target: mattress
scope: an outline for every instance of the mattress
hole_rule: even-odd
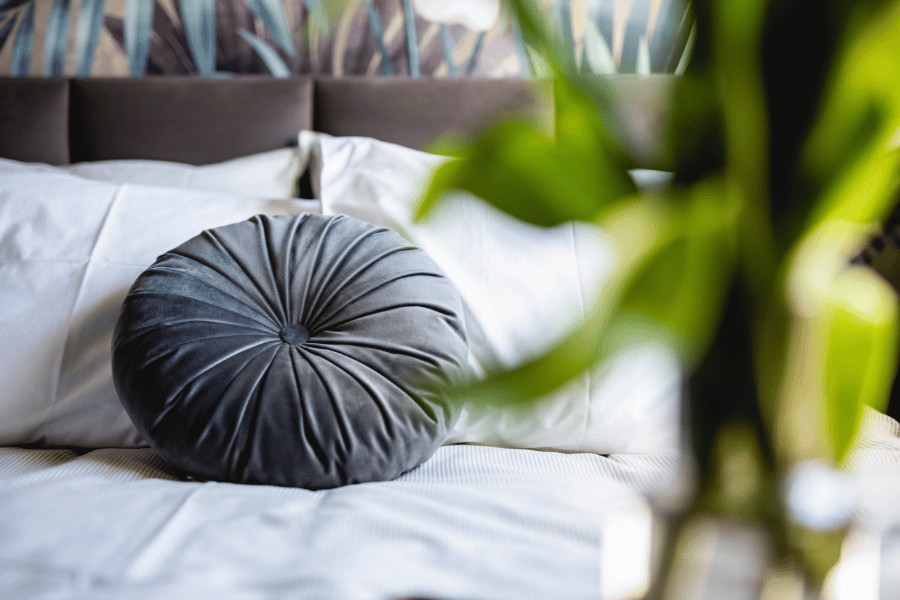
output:
[[[291,598],[365,600],[412,597],[470,599],[570,598],[595,599],[600,593],[605,522],[641,522],[648,514],[641,492],[666,483],[675,474],[676,456],[571,454],[459,445],[442,447],[431,460],[394,481],[354,485],[323,491],[183,480],[172,474],[150,449],[101,449],[81,454],[68,450],[0,448],[0,589],[10,598]],[[619,547],[623,561],[628,559],[627,548]]]

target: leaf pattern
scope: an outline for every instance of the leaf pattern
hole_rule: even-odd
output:
[[[28,3],[33,2],[33,0],[0,0],[0,12],[4,12],[12,10]]]
[[[1,52],[6,42],[9,38],[16,20],[14,15],[9,15],[0,25],[0,50]]]
[[[290,76],[290,70],[281,59],[275,49],[263,40],[246,30],[240,29],[237,33],[252,46],[262,58],[269,70],[272,76],[278,78],[285,78]]]
[[[34,21],[35,5],[33,1],[27,7],[19,19],[19,23],[12,49],[12,59],[11,74],[15,76],[29,76],[31,60],[34,32]]]
[[[261,73],[266,70],[258,55],[248,43],[242,37],[232,34],[241,29],[249,31],[254,31],[254,18],[242,0],[216,0],[215,17],[217,51],[216,62],[216,69],[221,72],[248,73]]]
[[[135,77],[144,75],[146,71],[147,60],[149,53],[155,3],[151,4],[144,0],[126,0],[126,16],[124,23],[124,29],[125,47],[131,76]]]
[[[181,19],[199,76],[212,76],[215,70],[216,54],[215,0],[183,0],[180,4],[181,12]]]
[[[70,0],[54,0],[48,20],[44,43],[44,74],[50,76],[62,76],[68,40],[68,29],[70,6]]]
[[[105,5],[105,0],[84,0],[78,18],[76,41],[75,76],[90,76],[98,43],[100,31],[102,25]]]
[[[100,0],[53,0],[44,22],[34,23],[36,0],[0,0],[0,53],[7,53],[11,75],[29,75],[34,43],[43,43],[43,72],[48,75],[142,75],[171,74],[208,76],[224,73],[271,73],[273,69],[299,75],[434,77],[464,77],[541,76],[542,69],[509,18],[503,18],[488,32],[472,31],[458,23],[432,23],[416,13],[412,0],[368,0],[343,4],[343,12],[326,16],[330,4],[317,0],[120,0],[116,4]],[[692,20],[687,0],[544,0],[541,5],[568,57],[579,71],[591,73],[630,72],[674,72],[685,67],[692,48]],[[128,73],[98,71],[94,65],[122,64],[122,59],[110,60],[110,53],[117,53],[128,63]],[[99,45],[102,27],[113,38],[115,46]],[[44,39],[34,40],[35,31],[42,33]],[[67,44],[72,27],[74,44]],[[94,60],[100,51],[104,59]]]

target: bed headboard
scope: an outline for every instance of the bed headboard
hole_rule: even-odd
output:
[[[364,135],[422,150],[443,134],[473,135],[500,115],[522,114],[546,120],[552,113],[550,94],[537,93],[528,80],[512,79],[303,78],[280,79],[255,76],[220,78],[162,77],[133,78],[0,78],[0,157],[56,165],[82,161],[137,158],[208,164],[290,145],[300,129],[313,129],[334,135]],[[652,167],[662,158],[660,131],[673,76],[631,76],[604,78],[620,108],[620,134],[638,166]]]

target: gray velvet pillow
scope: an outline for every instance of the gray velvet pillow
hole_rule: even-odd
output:
[[[113,376],[120,398],[139,430],[162,457],[185,473],[206,479],[321,489],[352,483],[392,479],[428,459],[443,441],[457,414],[441,389],[462,374],[467,356],[461,302],[452,283],[424,252],[410,245],[392,231],[342,216],[303,215],[260,217],[205,232],[164,255],[138,278],[125,300],[113,340]]]

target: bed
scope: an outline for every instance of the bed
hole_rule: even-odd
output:
[[[278,79],[247,77],[200,79],[159,77],[140,79],[0,79],[0,328],[4,366],[0,401],[0,596],[15,598],[156,598],[465,599],[626,598],[639,596],[646,585],[658,517],[651,508],[680,478],[678,411],[680,375],[660,348],[634,347],[527,411],[466,404],[436,449],[396,477],[313,489],[287,485],[251,485],[193,476],[152,450],[119,401],[110,367],[110,343],[127,289],[158,256],[207,229],[224,227],[260,214],[273,216],[342,215],[391,229],[431,257],[459,291],[467,336],[466,367],[476,374],[490,364],[514,365],[549,345],[583,316],[612,259],[600,231],[570,225],[545,231],[523,226],[463,196],[426,223],[412,220],[415,197],[430,172],[445,159],[429,151],[440,136],[472,136],[499,115],[550,121],[549,98],[522,80]],[[859,532],[878,532],[864,564],[882,566],[852,581],[887,598],[900,593],[896,562],[900,546],[900,520],[890,490],[900,490],[900,424],[874,412],[854,458]],[[665,185],[665,173],[640,169],[664,167],[660,134],[670,77],[619,77],[606,83],[619,108],[618,134],[634,159],[639,186]],[[748,591],[727,577],[718,582],[734,598]],[[723,597],[715,582],[697,597]]]

